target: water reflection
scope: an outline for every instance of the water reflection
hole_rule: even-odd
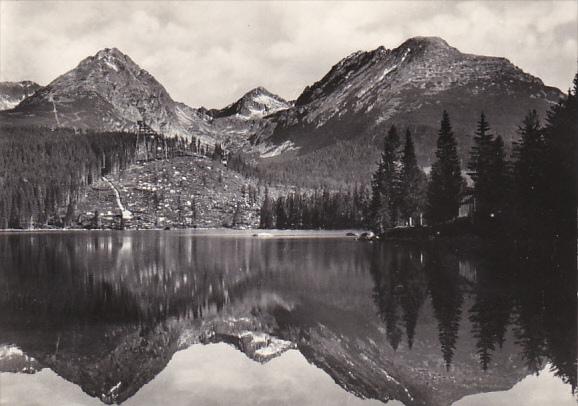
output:
[[[432,250],[426,250],[416,247],[389,246],[378,249],[371,263],[372,275],[375,281],[374,300],[386,327],[388,342],[396,350],[405,329],[409,349],[412,345],[417,315],[428,295],[437,323],[440,349],[447,369],[451,367],[458,336],[466,335],[475,341],[475,350],[481,370],[490,368],[493,354],[504,346],[508,329],[513,331],[512,344],[517,348],[529,373],[538,373],[550,359],[554,373],[576,390],[576,344],[575,268],[572,259],[575,254],[572,245],[557,251],[555,257],[552,251],[543,246],[511,252],[484,252],[483,256],[473,254],[468,258]],[[466,330],[461,318],[466,311],[470,327]]]
[[[576,320],[574,251],[571,246],[555,253],[543,247],[507,252],[458,254],[416,245],[366,244],[344,239],[258,239],[245,235],[218,236],[189,234],[182,232],[143,232],[95,233],[9,234],[0,236],[0,346],[20,349],[23,355],[0,356],[0,371],[48,368],[108,404],[127,400],[164,369],[175,352],[196,344],[219,342],[230,343],[255,361],[266,363],[289,348],[297,348],[309,362],[328,373],[338,385],[359,397],[401,401],[404,405],[448,405],[466,395],[508,389],[528,375],[540,372],[548,364],[570,393],[576,386]]]

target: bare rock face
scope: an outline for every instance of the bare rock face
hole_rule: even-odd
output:
[[[80,62],[77,67],[57,78],[47,86],[42,88],[35,94],[18,105],[13,112],[5,117],[8,121],[16,121],[60,127],[87,128],[109,130],[124,130],[135,129],[137,120],[145,120],[152,129],[168,136],[188,137],[201,132],[206,125],[207,117],[202,113],[172,99],[166,90],[153,76],[133,62],[131,58],[115,48],[106,48]]]
[[[564,95],[558,90],[544,85],[541,80],[524,72],[504,58],[465,54],[447,44],[443,39],[435,37],[414,37],[391,50],[380,47],[372,51],[358,51],[339,62],[319,81],[305,89],[295,102],[295,107],[279,112],[270,118],[275,125],[268,127],[269,133],[259,134],[257,142],[279,145],[289,141],[301,148],[302,153],[343,140],[358,140],[375,148],[390,125],[409,126],[413,131],[419,160],[424,166],[432,161],[438,124],[443,110],[448,110],[461,147],[462,157],[467,155],[473,131],[481,111],[485,112],[494,130],[509,141],[516,137],[516,127],[530,108],[543,113]]]
[[[289,108],[291,104],[261,87],[252,90],[237,101],[221,110],[190,107],[183,103],[174,101],[164,87],[148,72],[136,64],[131,58],[115,48],[106,48],[80,62],[77,67],[57,78],[45,87],[35,86],[39,91],[24,101],[19,95],[15,102],[10,99],[9,107],[17,108],[2,114],[2,121],[9,124],[108,130],[136,130],[138,120],[144,120],[153,130],[170,137],[197,138],[208,144],[220,143],[233,149],[241,148],[249,137],[260,130],[265,116]],[[0,108],[2,105],[2,85],[0,85]],[[25,95],[29,96],[34,92],[30,91]]]
[[[248,92],[236,101],[221,109],[217,109],[205,110],[210,122],[210,128],[207,129],[215,141],[221,144],[229,150],[236,151],[248,147],[249,141],[255,134],[262,133],[269,123],[266,117],[289,108],[293,105],[279,96],[272,93],[262,87],[258,87]]]
[[[30,96],[41,87],[41,86],[34,82],[30,81],[22,81],[18,82],[0,82],[0,110],[8,110],[13,108],[18,105],[21,101]]]
[[[262,87],[258,87],[248,92],[235,102],[220,110],[214,109],[209,111],[209,114],[216,118],[235,116],[236,118],[247,119],[261,118],[279,111],[286,110],[292,105],[282,98],[270,92],[266,89]]]

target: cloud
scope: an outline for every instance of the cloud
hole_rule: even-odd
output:
[[[305,86],[317,81],[340,59],[359,49],[368,50],[383,45],[391,49],[413,35],[437,35],[464,52],[504,56],[526,71],[540,77],[548,84],[567,89],[576,70],[577,54],[577,4],[573,1],[533,1],[529,2],[463,1],[309,2],[158,2],[120,1],[20,2],[0,2],[0,80],[35,80],[44,85],[76,65],[79,61],[105,47],[117,47],[157,78],[175,99],[195,106],[222,107],[252,88],[261,85],[289,99],[296,98]]]

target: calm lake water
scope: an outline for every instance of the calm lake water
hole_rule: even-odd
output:
[[[0,233],[0,405],[91,405],[119,403],[126,405],[420,405],[576,405],[576,268],[572,250],[552,252],[534,248],[516,253],[461,254],[430,247],[408,244],[358,242],[339,233],[287,233],[270,238],[253,238],[250,232],[209,232],[165,231],[101,232]]]

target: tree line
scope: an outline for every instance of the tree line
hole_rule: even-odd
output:
[[[164,159],[191,152],[201,151],[207,154],[209,149],[199,143],[178,138],[165,138],[158,134],[143,136],[142,134],[123,132],[112,132],[76,131],[72,129],[53,129],[38,127],[1,127],[0,133],[0,228],[26,228],[47,226],[64,227],[72,225],[76,217],[76,206],[86,187],[107,174],[119,172],[135,161],[146,159]]]
[[[578,74],[566,99],[562,100],[547,113],[545,125],[541,123],[536,110],[530,111],[519,126],[519,141],[514,144],[512,156],[507,159],[502,138],[492,133],[488,120],[482,112],[474,136],[467,171],[474,184],[469,188],[463,175],[457,152],[457,144],[448,113],[443,111],[437,142],[436,157],[427,179],[416,163],[411,134],[406,130],[405,145],[401,148],[397,129],[393,125],[384,139],[384,150],[377,169],[373,174],[369,226],[380,234],[398,225],[422,225],[416,215],[423,213],[428,226],[456,221],[464,198],[471,194],[473,212],[471,216],[476,233],[509,233],[539,235],[558,238],[563,235],[572,235],[576,229],[575,203],[576,199],[576,145],[578,108],[577,101]]]
[[[255,178],[264,185],[288,185],[302,189],[320,189],[327,188],[331,190],[347,189],[356,184],[367,184],[368,180],[366,175],[373,166],[373,148],[372,141],[362,142],[358,140],[351,140],[337,139],[334,143],[318,148],[308,149],[307,154],[291,153],[263,159],[256,159],[253,154],[238,152],[232,155],[228,162],[230,168],[239,172],[247,177]]]
[[[347,191],[331,192],[327,189],[317,190],[311,193],[301,192],[292,192],[285,196],[280,196],[275,199],[270,196],[267,187],[265,191],[265,196],[260,211],[260,228],[273,229],[326,229],[359,228],[363,227],[366,221],[367,211],[368,193],[365,188],[357,186]]]

